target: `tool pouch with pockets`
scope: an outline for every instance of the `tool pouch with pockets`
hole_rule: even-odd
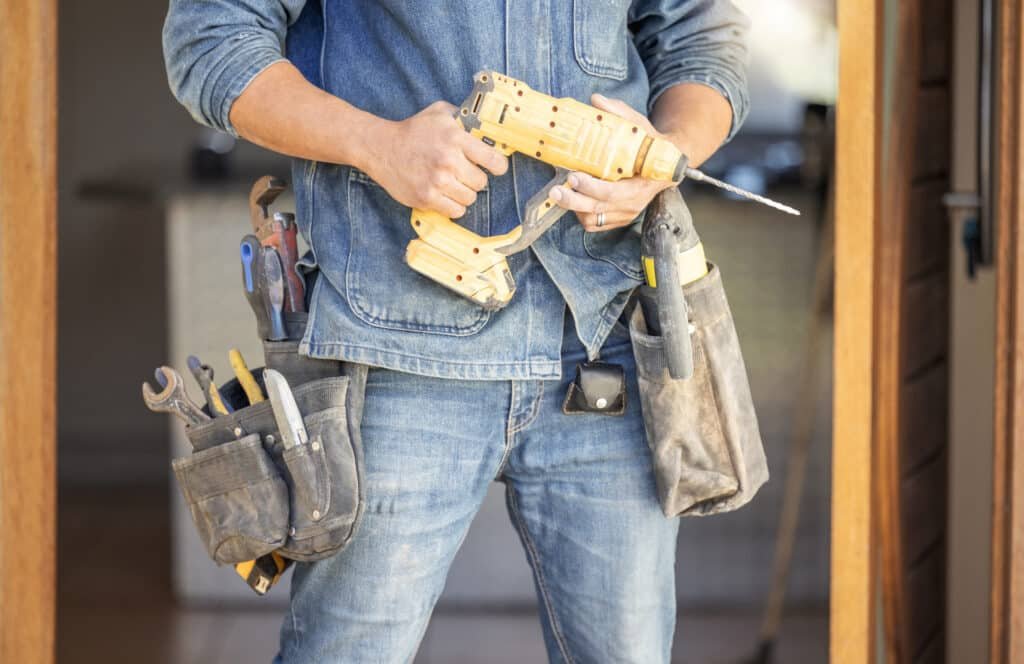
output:
[[[173,468],[205,548],[216,563],[231,564],[251,560],[276,550],[289,559],[314,562],[343,550],[355,533],[362,515],[364,499],[362,448],[359,430],[366,376],[366,366],[299,356],[297,340],[305,326],[305,314],[288,314],[289,337],[295,331],[294,341],[265,342],[266,364],[282,373],[290,385],[308,434],[308,441],[285,449],[269,399],[249,406],[241,385],[235,379],[220,387],[224,399],[235,406],[235,412],[187,428],[186,433],[193,446],[193,455],[173,461]],[[265,394],[261,368],[252,372]]]
[[[709,265],[709,274],[683,287],[689,317],[693,372],[690,378],[674,379],[669,375],[664,337],[649,334],[642,307],[634,306],[629,325],[637,371],[642,410],[648,442],[652,453],[659,499],[666,516],[708,515],[733,510],[747,503],[768,478],[767,466],[744,363],[731,313],[717,266]]]

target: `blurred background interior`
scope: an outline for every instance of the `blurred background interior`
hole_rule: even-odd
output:
[[[253,178],[266,173],[289,175],[287,160],[196,126],[168,92],[159,45],[165,2],[60,2],[59,383],[59,661],[73,664],[130,662],[209,663],[271,661],[287,587],[277,586],[266,598],[255,598],[231,569],[216,567],[205,557],[170,479],[169,459],[185,450],[165,418],[148,413],[139,399],[139,384],[161,363],[183,366],[185,353],[197,353],[227,376],[226,349],[232,344],[258,352],[233,261],[238,239],[248,226],[245,198]],[[827,662],[830,491],[831,357],[830,251],[828,210],[836,68],[835,20],[832,0],[741,1],[752,18],[751,115],[740,135],[705,166],[708,173],[796,206],[805,213],[799,219],[727,197],[703,185],[684,188],[709,255],[723,270],[747,363],[773,478],[751,505],[734,514],[683,521],[678,547],[679,625],[673,654],[678,662],[737,662],[755,653],[767,598],[789,454],[797,440],[806,440],[808,455],[784,614],[776,646],[779,662]],[[496,485],[461,551],[416,661],[420,663],[545,662],[530,572]]]

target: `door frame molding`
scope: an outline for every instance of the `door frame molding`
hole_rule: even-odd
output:
[[[877,226],[880,215],[883,98],[884,0],[837,0],[839,37],[839,99],[836,118],[836,250],[831,562],[830,659],[833,664],[865,664],[875,661],[877,557],[874,499],[876,457],[873,427],[876,403],[875,387],[876,271],[878,257]]]
[[[996,0],[995,69],[994,120],[993,217],[995,228],[996,306],[996,341],[993,472],[993,505],[990,661],[996,664],[1024,661],[1024,196],[1021,191],[1024,174],[1024,112],[1020,82],[1024,71],[1024,43],[1020,34],[1024,21],[1024,2],[1020,0]]]
[[[10,0],[0,3],[0,42],[5,46],[0,62],[0,309],[0,570],[0,661],[50,663],[54,660],[56,561],[56,314],[57,0]]]

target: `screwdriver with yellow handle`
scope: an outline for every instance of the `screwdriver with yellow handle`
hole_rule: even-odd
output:
[[[792,214],[800,214],[792,208],[724,183],[688,166],[687,157],[671,141],[653,135],[631,121],[570,98],[557,98],[532,90],[526,83],[486,69],[474,75],[474,88],[455,116],[469,133],[508,156],[517,152],[555,166],[555,177],[528,201],[522,224],[504,235],[482,237],[433,210],[413,209],[410,222],[419,238],[412,240],[406,250],[406,263],[413,269],[489,310],[499,310],[511,301],[516,285],[505,257],[528,247],[567,211],[550,198],[551,189],[566,182],[570,171],[579,171],[609,181],[638,176],[655,180],[677,183],[687,176]]]

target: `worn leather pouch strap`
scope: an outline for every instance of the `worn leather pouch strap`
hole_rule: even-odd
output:
[[[567,392],[563,405],[563,413],[571,414],[594,413],[615,416],[624,415],[626,404],[626,390],[624,370],[622,366],[616,364],[600,362],[590,362],[577,365],[576,375]]]

